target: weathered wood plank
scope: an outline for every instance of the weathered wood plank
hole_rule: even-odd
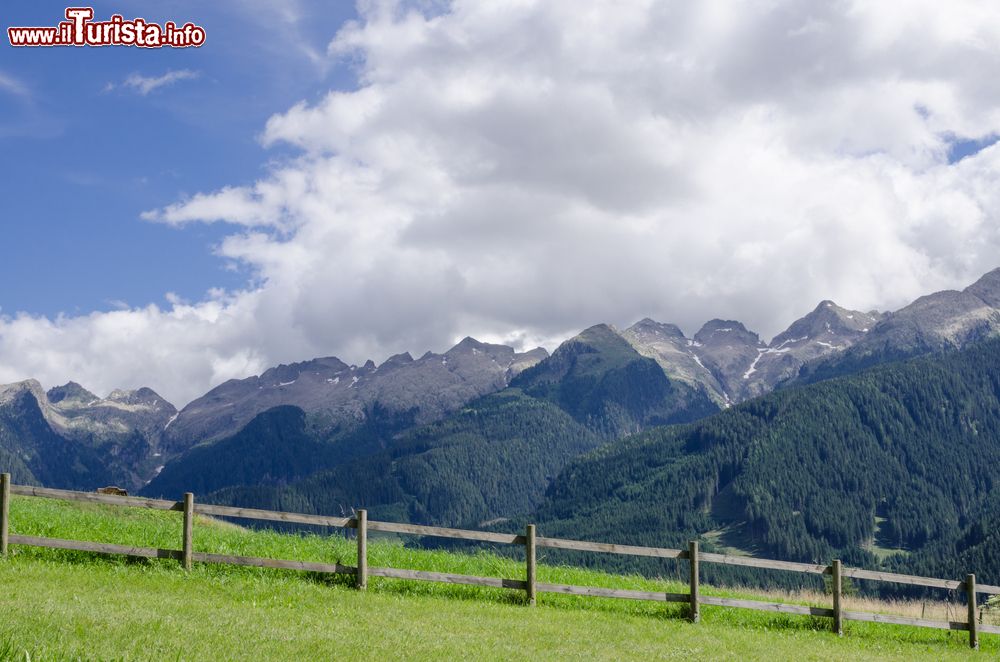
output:
[[[525,537],[521,535],[465,530],[452,528],[420,525],[397,523],[369,521],[368,526],[369,531],[373,531],[421,535],[508,544],[516,544],[521,545],[525,544]]]
[[[839,636],[843,636],[843,626],[842,589],[842,562],[839,560],[834,560],[831,566],[833,603],[833,632]]]
[[[447,573],[389,568],[369,568],[368,575],[390,578],[428,581],[457,584],[484,586],[525,590],[528,582],[520,580],[462,575]]]
[[[991,594],[1000,594],[1000,586],[986,585],[982,584],[978,584],[976,589],[978,593]]]
[[[587,551],[638,556],[678,559],[686,559],[688,555],[687,551],[675,549],[647,547],[582,541],[543,537],[536,537],[536,546],[541,547],[580,551]]]
[[[131,546],[113,544],[19,535],[10,535],[10,544],[89,552],[104,554],[126,555],[135,557],[173,559],[181,560],[183,556],[182,551]]]
[[[223,506],[208,504],[196,504],[194,512],[200,514],[236,518],[262,520],[311,525],[337,527],[353,527],[355,521],[351,518],[326,516],[255,509]]]
[[[690,584],[689,585],[689,617],[692,623],[698,623],[700,620],[700,608],[699,597],[700,573],[699,562],[700,558],[699,551],[699,545],[697,541],[689,541],[689,548],[688,552]]]
[[[597,597],[669,602],[689,602],[689,594],[675,594],[671,593],[597,587],[559,584],[537,583],[537,590],[541,592]]]
[[[904,625],[938,629],[957,630],[963,631],[968,630],[968,624],[964,622],[937,621],[925,619],[905,617],[895,615],[864,612],[843,611],[843,618],[849,620]]]
[[[368,566],[367,561],[367,511],[363,509],[357,511],[357,516],[355,521],[357,532],[357,560],[356,583],[357,589],[363,591],[367,589]]]
[[[182,549],[183,554],[182,565],[186,571],[190,571],[192,567],[193,541],[194,497],[192,493],[185,493],[183,501]]]
[[[812,616],[831,617],[835,615],[833,609],[803,605],[799,605],[751,600],[710,596],[700,596],[700,603],[705,605],[731,607],[773,612]]]
[[[845,577],[897,583],[947,589],[952,590],[964,587],[964,582],[916,576],[854,568],[844,568],[842,572]]]
[[[971,573],[967,575],[966,583],[967,605],[967,623],[969,634],[969,647],[974,650],[979,650],[979,642],[977,626],[977,606],[976,583],[975,575]]]
[[[529,606],[536,606],[537,590],[536,561],[536,526],[529,523],[526,527],[526,541],[525,545],[526,549],[526,590]]]
[[[8,552],[9,542],[9,508],[11,492],[11,473],[4,473],[0,475],[0,557],[6,556]]]
[[[703,552],[699,555],[702,562],[751,567],[766,569],[781,570],[812,574],[825,574],[829,573],[829,567],[824,565],[800,563],[756,558]]]
[[[356,568],[335,563],[326,563],[286,560],[195,552],[192,556],[194,561],[204,563],[223,564],[266,568],[295,570],[336,574],[356,574]]]
[[[21,496],[29,496],[74,501],[92,502],[113,505],[154,509],[179,511],[183,510],[183,504],[178,502],[138,497],[130,497],[38,487],[18,485],[14,485],[10,488],[13,494]]]

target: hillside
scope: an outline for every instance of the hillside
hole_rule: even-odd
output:
[[[73,382],[46,392],[36,380],[0,385],[0,468],[7,468],[27,483],[39,483],[51,486],[92,488],[114,482],[132,489],[144,484],[163,461],[158,446],[159,435],[175,408],[149,388],[132,391],[116,390],[106,398],[100,398]]]
[[[568,461],[606,441],[551,403],[527,396],[514,388],[475,401],[456,414],[440,422],[405,432],[395,439],[392,448],[318,472],[302,480],[280,485],[249,484],[227,488],[205,495],[208,500],[226,504],[314,512],[349,512],[352,506],[367,508],[378,518],[453,526],[501,518],[530,511],[539,504],[549,483]],[[145,493],[152,495],[162,494],[151,486]],[[218,469],[224,474],[224,463]]]
[[[696,420],[719,410],[704,389],[669,379],[655,360],[640,355],[620,334],[604,324],[590,328],[561,344],[553,355],[517,376],[510,384],[533,397],[548,400],[570,414],[574,419],[608,438],[616,438],[652,426]]]
[[[599,325],[562,344],[553,354],[514,377],[509,388],[476,400],[437,422],[419,426],[416,420],[379,409],[368,413],[361,423],[342,433],[330,433],[299,409],[285,407],[263,412],[233,437],[196,447],[164,469],[142,492],[151,496],[175,496],[191,485],[218,502],[255,507],[277,507],[314,512],[338,512],[360,503],[379,516],[424,523],[459,525],[506,518],[531,511],[541,500],[551,480],[569,460],[609,440],[659,424],[694,420],[719,410],[703,389],[668,379],[656,362],[637,353],[624,339],[607,326]]]
[[[839,558],[853,564],[904,570],[913,568],[937,576],[953,570],[955,553],[977,560],[976,572],[985,580],[1000,581],[1000,561],[995,530],[1000,480],[1000,340],[991,340],[967,349],[874,368],[856,375],[773,393],[692,425],[648,431],[568,464],[534,517],[555,535],[567,534],[641,544],[657,541],[677,544],[694,535],[719,548],[777,558],[806,561]]]
[[[843,639],[829,633],[828,622],[802,617],[704,606],[699,625],[687,623],[682,605],[543,594],[536,609],[526,607],[522,591],[371,578],[367,593],[356,592],[350,576],[326,577],[309,573],[197,564],[188,575],[172,560],[145,561],[16,546],[9,560],[0,560],[0,581],[6,598],[0,602],[0,660],[49,659],[400,659],[651,659],[695,656],[699,659],[934,660],[969,659],[965,633],[851,622]],[[179,514],[14,498],[11,513],[15,533],[166,547],[178,546]],[[352,564],[355,543],[339,537],[293,536],[243,529],[214,520],[198,518],[195,523],[195,550]],[[524,575],[523,563],[485,553],[467,555],[409,549],[392,540],[380,540],[368,547],[371,565],[516,578]],[[543,564],[538,567],[539,581],[660,591],[680,591],[682,584]],[[1000,652],[1000,638],[986,634],[981,641],[983,659]],[[754,598],[761,595],[703,586],[705,595]],[[803,604],[824,604],[828,596],[786,595],[779,598]],[[881,604],[882,611],[905,613],[921,605]]]
[[[443,354],[428,352],[415,361],[408,353],[392,356],[379,365],[370,360],[360,366],[348,365],[334,356],[270,368],[259,376],[227,381],[184,407],[166,431],[165,444],[169,449],[181,451],[195,445],[232,436],[258,415],[277,406],[297,406],[332,431],[351,429],[368,418],[373,410],[380,409],[392,415],[408,415],[414,422],[423,424],[437,420],[474,398],[503,389],[513,376],[548,355],[542,348],[521,354],[506,346],[485,343],[466,338]]]
[[[43,407],[46,397],[38,383],[29,381],[0,388],[0,470],[12,473],[14,480],[25,484],[53,484],[69,488],[90,487],[107,481],[110,475],[104,458],[90,445],[69,442],[55,431],[46,418]]]

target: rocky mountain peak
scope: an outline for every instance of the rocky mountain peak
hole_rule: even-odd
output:
[[[30,394],[37,400],[40,405],[47,404],[47,395],[39,382],[34,379],[28,379],[22,381],[0,386],[0,405],[11,403],[26,394]]]
[[[592,326],[586,329],[567,341],[561,344],[557,352],[569,343],[580,343],[588,345],[599,345],[609,342],[615,344],[623,342],[622,338],[611,325],[605,323],[601,323]]]
[[[381,369],[405,365],[413,362],[414,360],[408,351],[403,353],[391,356],[382,363],[379,367]]]
[[[87,404],[99,400],[97,396],[76,382],[71,381],[63,385],[52,388],[47,393],[48,400],[53,404],[65,402],[74,402],[82,404]]]
[[[517,358],[512,347],[486,343],[467,337],[443,354],[427,352],[417,361],[408,353],[394,355],[378,366],[370,359],[358,368],[332,357],[278,366],[265,371],[261,376],[227,382],[187,405],[165,430],[164,441],[167,452],[181,452],[194,443],[211,442],[235,433],[257,415],[274,407],[291,405],[333,428],[352,429],[377,410],[384,416],[411,415],[419,423],[434,421],[472,399],[506,387],[511,375],[541,360],[534,355]]]
[[[646,317],[625,330],[622,335],[637,352],[644,356],[654,359],[669,378],[684,382],[696,388],[703,389],[716,404],[723,406],[727,403],[723,385],[702,360],[700,344],[686,338],[677,325],[657,322]]]
[[[877,313],[867,313],[846,309],[829,300],[824,300],[812,311],[792,324],[788,329],[775,337],[769,345],[775,349],[794,343],[804,342],[809,340],[830,342],[834,338],[838,344],[844,345],[847,340],[855,338],[867,332],[878,323],[881,315]]]
[[[347,370],[349,366],[336,357],[324,357],[307,361],[288,364],[281,364],[267,370],[257,378],[260,383],[270,385],[287,385],[295,381],[303,374],[332,375]],[[241,383],[241,380],[229,380],[234,383]],[[224,386],[231,384],[227,382]]]
[[[516,353],[513,360],[507,370],[508,381],[518,375],[525,370],[534,366],[549,357],[549,352],[544,348],[538,347],[526,352],[520,353]]]
[[[147,387],[143,387],[133,390],[129,390],[117,389],[111,392],[105,400],[105,403],[114,403],[125,406],[136,407],[144,407],[150,409],[169,409],[173,414],[176,410],[174,406],[153,390]]]
[[[994,308],[1000,308],[1000,267],[985,274],[973,284],[966,288],[965,292],[974,295]]]
[[[625,333],[641,334],[648,337],[653,337],[657,336],[683,339],[685,336],[679,327],[674,324],[658,322],[649,318],[644,318],[627,329]]]
[[[534,359],[541,360],[549,356],[549,352],[543,347],[537,347],[526,352],[515,354],[516,358],[520,360],[530,360]]]
[[[476,350],[481,350],[486,348],[486,344],[479,341],[467,335],[446,353]]]
[[[695,341],[704,345],[732,344],[733,342],[745,345],[763,345],[758,335],[750,331],[739,321],[714,319],[705,323],[699,331],[694,336]]]

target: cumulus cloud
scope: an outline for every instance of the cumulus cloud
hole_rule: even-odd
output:
[[[199,74],[195,71],[184,69],[180,70],[170,70],[160,76],[146,76],[136,73],[129,75],[123,82],[118,85],[110,82],[106,84],[105,91],[110,91],[117,87],[128,88],[143,96],[147,95],[157,89],[175,84],[180,81],[197,78]]]
[[[998,264],[1000,146],[991,146],[954,164],[948,158],[953,142],[986,139],[1000,132],[1000,88],[988,77],[1000,56],[1000,11],[975,2],[829,3],[624,2],[590,3],[524,0],[512,3],[457,2],[427,10],[387,1],[361,3],[362,20],[340,28],[327,53],[357,70],[360,86],[278,112],[261,131],[263,145],[293,145],[300,154],[273,165],[261,180],[204,192],[145,214],[147,220],[174,224],[227,223],[233,230],[218,248],[219,257],[249,266],[255,278],[243,292],[215,293],[205,301],[53,319],[20,316],[0,321],[0,381],[31,375],[54,382],[74,377],[100,388],[148,383],[181,402],[223,379],[250,374],[276,362],[334,353],[351,362],[407,350],[442,349],[465,334],[526,345],[554,341],[598,321],[627,324],[645,315],[678,323],[690,333],[710,317],[737,318],[769,338],[826,297],[855,308],[893,308],[934,289],[964,285]]]

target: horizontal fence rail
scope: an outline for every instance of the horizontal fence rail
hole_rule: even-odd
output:
[[[205,504],[195,504],[194,513],[203,515],[247,519],[262,520],[296,524],[302,524],[343,528],[353,526],[351,518],[339,517],[334,517],[254,509],[220,506]]]
[[[368,520],[366,510],[359,510],[354,517],[337,517],[195,503],[190,492],[180,501],[92,493],[11,484],[10,474],[0,474],[0,556],[6,556],[10,544],[144,558],[178,560],[189,570],[192,562],[235,565],[355,576],[358,589],[365,590],[369,576],[490,587],[526,591],[529,605],[534,605],[537,592],[545,593],[690,604],[690,620],[698,622],[700,605],[746,609],[833,619],[836,634],[843,634],[842,621],[851,620],[950,630],[968,631],[970,647],[978,649],[978,633],[1000,634],[1000,626],[977,623],[977,594],[1000,595],[1000,586],[977,584],[973,574],[961,581],[843,567],[838,560],[829,565],[789,562],[698,551],[698,542],[691,542],[687,550],[604,543],[536,536],[534,525],[529,525],[523,535]],[[9,510],[11,495],[37,497],[184,513],[180,550],[154,548],[11,534]],[[197,552],[193,551],[193,515],[202,515],[351,529],[357,530],[358,566]],[[486,577],[406,569],[368,567],[367,543],[369,531],[524,546],[526,555],[526,579]],[[688,560],[691,569],[689,593],[675,593],[536,582],[537,548],[543,548],[669,559]],[[708,563],[819,575],[832,575],[832,608],[701,595],[699,587],[699,563]],[[843,577],[961,591],[967,593],[968,615],[967,621],[939,621],[841,609]]]

